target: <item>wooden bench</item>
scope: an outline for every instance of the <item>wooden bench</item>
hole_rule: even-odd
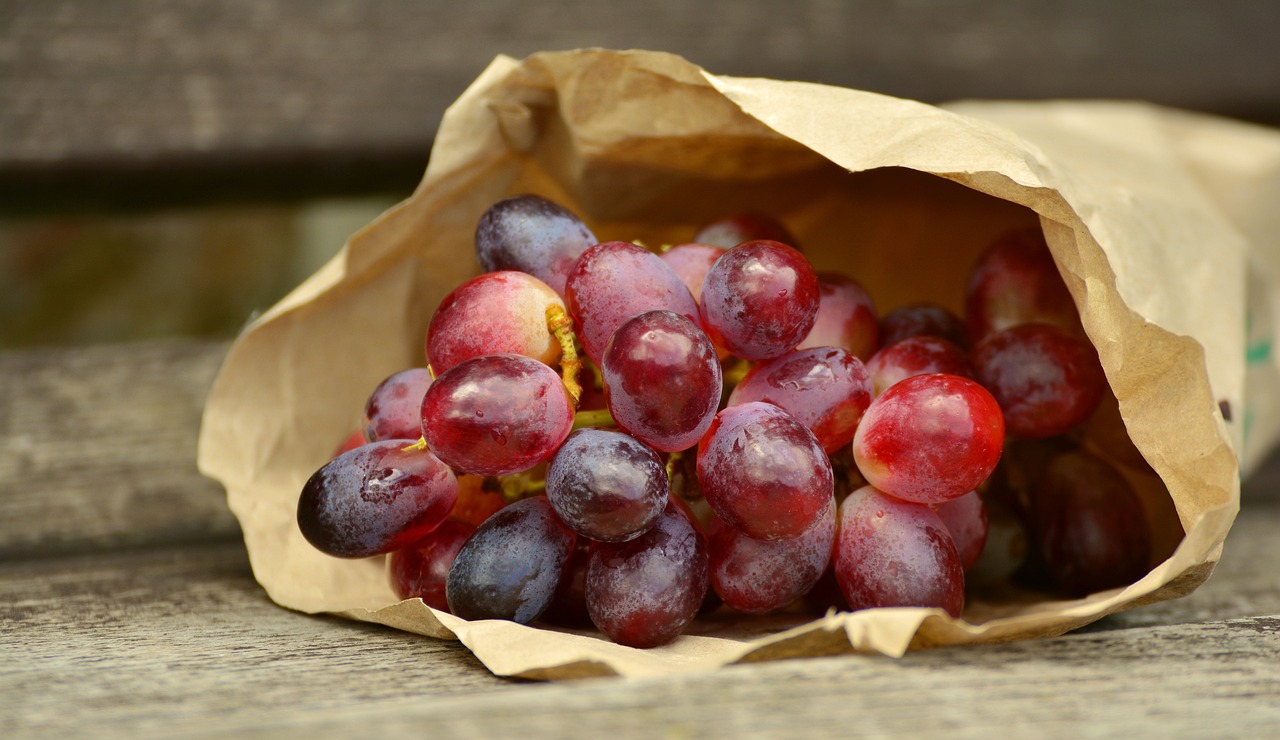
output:
[[[256,584],[220,487],[195,472],[195,444],[204,396],[228,345],[225,340],[174,340],[0,351],[0,737],[220,734],[361,736],[389,732],[450,736],[959,735],[1265,736],[1280,726],[1280,458],[1246,482],[1243,509],[1215,575],[1190,597],[1126,612],[1061,638],[913,653],[900,660],[855,655],[735,666],[716,673],[679,678],[543,684],[495,678],[460,645],[332,618],[303,616],[274,606]],[[959,3],[946,10],[910,2],[594,3],[483,0],[463,9],[439,0],[220,3],[0,2],[0,207],[4,215],[408,190],[416,182],[441,111],[494,54],[589,45],[660,48],[683,54],[717,72],[825,81],[919,98],[1096,96],[1140,98],[1280,125],[1280,61],[1270,37],[1280,25],[1280,5],[1245,2],[1163,2],[1157,18],[1114,3]]]

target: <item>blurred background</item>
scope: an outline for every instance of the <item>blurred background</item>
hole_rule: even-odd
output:
[[[644,48],[676,52],[715,73],[805,80],[866,89],[931,102],[963,98],[1113,98],[1138,99],[1280,126],[1280,57],[1273,38],[1280,25],[1280,3],[1237,0],[1083,1],[906,0],[652,0],[643,3],[603,0],[138,0],[0,0],[0,350],[173,337],[228,338],[336,252],[349,234],[410,193],[422,174],[440,115],[496,55],[581,47]]]

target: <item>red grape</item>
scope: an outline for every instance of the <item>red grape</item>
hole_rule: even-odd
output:
[[[815,436],[826,452],[831,453],[850,444],[859,421],[871,401],[871,382],[867,370],[857,358],[843,349],[832,347],[798,349],[754,367],[737,385],[729,396],[727,404],[732,406],[753,401],[762,401],[778,406],[806,425]]]
[[[990,245],[978,260],[966,287],[965,310],[969,340],[975,344],[993,332],[1026,323],[1048,323],[1072,332],[1079,331],[1079,316],[1073,300],[1059,272],[1039,226],[1004,234]]]
[[[609,410],[620,427],[656,449],[668,452],[682,450],[694,445],[710,425],[720,401],[722,392],[722,373],[715,349],[704,332],[688,319],[672,312],[659,310],[643,313],[628,320],[614,333],[605,350],[602,369]]]
[[[913,336],[934,336],[943,338],[963,348],[968,346],[968,339],[964,322],[952,312],[941,306],[930,303],[916,303],[897,308],[884,315],[880,322],[880,340],[883,347]]]
[[[867,486],[853,492],[840,506],[834,561],[835,576],[849,605],[854,610],[875,607],[907,606],[941,608],[954,617],[959,617],[964,605],[964,577],[958,552],[946,527],[936,513],[927,506],[900,501]]]
[[[547,471],[546,495],[561,520],[578,534],[595,540],[617,542],[633,539],[651,527],[665,506],[668,495],[668,480],[663,464],[656,452],[629,435],[609,430],[586,428],[572,432],[552,459]]]
[[[628,242],[609,242],[593,246],[584,252],[574,264],[566,282],[566,305],[577,327],[578,335],[587,356],[596,362],[600,363],[607,342],[616,329],[632,317],[651,310],[665,309],[684,316],[693,321],[698,321],[698,307],[691,294],[678,275],[660,258],[648,250]]]
[[[515,502],[492,516],[476,531],[457,554],[447,577],[446,594],[450,612],[464,619],[505,619],[526,624],[538,618],[551,602],[575,544],[576,536],[558,520],[545,496],[536,496]]]
[[[547,309],[552,306],[565,307],[558,294],[536,277],[518,271],[502,271],[483,274],[462,284],[443,300],[432,317],[427,334],[427,358],[436,374],[442,373],[463,360],[490,354],[509,353],[524,355],[551,365],[559,360],[562,348],[547,326]]]
[[[498,476],[519,472],[550,458],[571,430],[574,417],[573,401],[556,372],[546,365],[523,355],[500,354],[479,357],[464,361],[438,376],[425,395],[422,407],[423,435],[431,449],[450,466],[462,472]]]
[[[776,406],[760,402],[751,402],[722,409],[698,445],[697,476],[708,504],[724,522],[755,539],[774,540],[800,536],[819,520],[834,495],[832,470],[827,457],[813,434],[800,422]]]
[[[393,439],[415,439],[421,435],[421,405],[427,389],[432,382],[431,372],[424,368],[413,368],[393,374],[376,387],[370,396],[365,407],[363,425],[363,434],[366,441],[370,442]]]
[[[702,284],[706,273],[717,259],[726,252],[726,248],[698,243],[687,243],[675,246],[659,255],[662,260],[667,263],[686,285],[695,300],[699,300]]]
[[[819,305],[813,327],[799,344],[799,348],[832,346],[844,348],[864,362],[870,358],[880,344],[879,325],[875,308],[871,298],[862,286],[850,277],[839,273],[824,272],[817,275],[819,282]]]
[[[383,554],[406,546],[420,539],[446,519],[457,498],[458,485],[453,472],[430,451],[404,448],[414,444],[414,440],[389,440],[364,445],[341,455],[320,468],[304,485],[297,508],[297,522],[304,537],[321,552],[341,558],[362,558]]]
[[[831,499],[826,510],[816,524],[798,537],[772,541],[755,540],[727,525],[717,518],[712,520],[708,533],[712,586],[726,604],[742,612],[757,614],[772,612],[784,608],[812,589],[829,564],[834,543],[836,520],[836,503]]]
[[[797,346],[813,327],[819,303],[819,287],[816,275],[804,256],[789,246],[775,241],[750,241],[734,247],[714,263],[706,275],[701,292],[701,318],[711,339],[737,356],[750,360],[770,359],[784,354]]]
[[[859,425],[852,445],[856,464],[867,481],[877,489],[901,499],[921,503],[938,503],[971,492],[991,474],[1001,457],[1005,426],[996,400],[978,383],[958,376],[943,374],[915,375],[891,387],[872,402]]]
[[[963,569],[967,572],[977,562],[983,551],[988,535],[988,519],[985,505],[980,495],[975,491],[933,506],[951,535],[957,549]]]
[[[638,538],[623,543],[597,543],[592,546],[586,578],[586,602],[591,619],[598,629],[619,644],[641,648],[658,646],[674,640],[694,618],[702,605],[708,589],[709,573],[707,548],[703,537],[685,510],[670,499],[654,526]]]
[[[484,271],[515,270],[531,274],[544,282],[562,296],[566,278],[573,263],[584,250],[598,241],[577,216],[561,206],[538,196],[520,195],[500,200],[489,208],[479,221],[475,237],[477,256]]]
[[[335,458],[349,451],[368,443],[363,429],[350,433],[334,452],[330,459]]]
[[[944,373],[972,378],[973,373],[965,352],[953,343],[943,338],[931,336],[914,336],[886,346],[874,354],[866,366],[872,381],[874,395],[878,396],[897,382],[916,375],[936,373]]]
[[[1106,381],[1093,346],[1088,342],[1053,326],[1041,324],[1025,324],[993,333],[974,348],[971,358],[977,378],[999,402],[1009,432],[1023,437],[1042,438],[1058,435],[1084,422],[1098,405],[1106,389]]]
[[[475,525],[450,517],[423,539],[408,547],[392,552],[388,559],[388,570],[393,588],[400,599],[420,598],[430,607],[443,611],[449,611],[445,592],[447,575],[455,557],[466,541],[476,530]]]
[[[744,211],[727,216],[702,227],[694,237],[695,242],[717,246],[727,249],[747,241],[768,240],[780,242],[798,248],[798,242],[782,223],[775,218],[753,211]]]
[[[1051,577],[1060,590],[1070,596],[1081,596],[1100,590],[1127,585],[1145,575],[1150,554],[1150,536],[1140,499],[1121,474],[1102,459],[1084,452],[1067,452],[1054,458],[1033,486],[1031,519],[1034,539]]]

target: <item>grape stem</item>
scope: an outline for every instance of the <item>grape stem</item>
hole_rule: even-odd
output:
[[[573,399],[576,408],[583,391],[577,380],[577,375],[583,364],[577,353],[572,319],[563,308],[557,305],[550,305],[546,311],[547,326],[561,346],[562,352],[560,363],[562,371],[562,381]]]
[[[577,411],[574,417],[573,430],[590,427],[609,427],[616,426],[616,422],[607,408],[602,409]]]
[[[411,445],[401,448],[401,452],[420,451],[428,449],[428,446],[425,437],[420,437],[418,441]]]

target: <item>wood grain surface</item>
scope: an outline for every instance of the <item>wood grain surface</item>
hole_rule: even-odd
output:
[[[671,50],[719,74],[797,79],[854,87],[934,102],[967,97],[1022,98],[1090,97],[1139,99],[1280,124],[1280,61],[1271,39],[1280,22],[1280,4],[1247,0],[1171,0],[1157,4],[1114,3],[1109,0],[927,3],[910,0],[833,0],[759,1],[489,0],[322,0],[147,0],[31,2],[0,0],[0,187],[13,199],[83,197],[88,190],[115,202],[144,196],[182,198],[193,191],[233,198],[275,192],[411,187],[422,167],[441,113],[495,56],[584,47]]]
[[[205,397],[227,346],[226,342],[164,341],[0,353],[0,524],[0,561],[61,553],[98,551],[112,548],[231,539],[239,536],[239,527],[227,509],[222,487],[198,474],[195,464],[196,441]]]

